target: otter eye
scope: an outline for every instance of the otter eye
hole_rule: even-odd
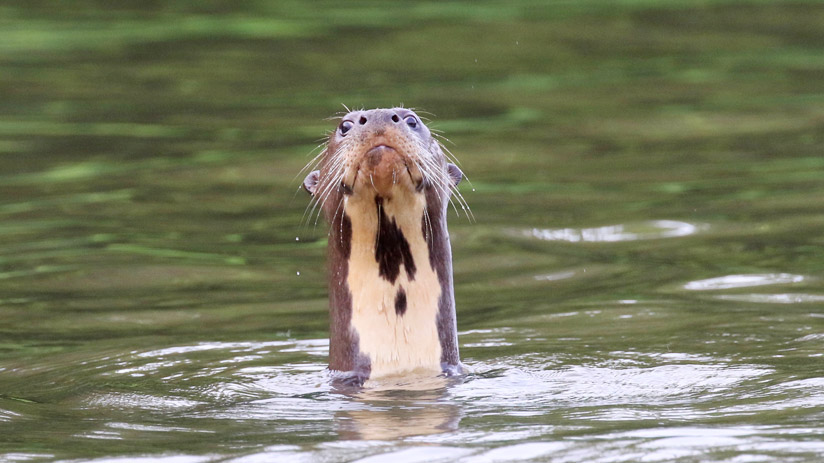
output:
[[[404,121],[410,128],[415,129],[416,129],[418,125],[418,121],[416,117],[412,115],[407,115],[409,116],[404,117]]]
[[[339,131],[342,136],[345,136],[353,126],[354,124],[350,121],[347,120],[342,122],[341,123],[339,127]]]

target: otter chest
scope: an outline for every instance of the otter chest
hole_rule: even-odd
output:
[[[362,219],[353,222],[347,281],[352,300],[351,328],[359,340],[359,351],[370,358],[372,377],[381,376],[419,369],[440,371],[442,348],[437,327],[438,305],[442,290],[436,271],[431,266],[426,235],[425,205],[420,198],[412,195],[402,201],[377,198],[373,201],[347,201],[344,207],[346,212]]]

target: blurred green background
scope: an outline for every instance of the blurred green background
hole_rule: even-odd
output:
[[[459,325],[467,363],[539,352],[567,353],[570,364],[619,350],[668,351],[737,357],[742,345],[725,338],[756,336],[745,359],[776,371],[774,382],[822,375],[821,363],[808,360],[822,348],[820,337],[794,344],[796,338],[821,332],[824,256],[824,10],[820,1],[663,1],[641,0],[388,2],[380,1],[149,1],[135,2],[7,0],[0,7],[0,411],[0,426],[9,425],[1,451],[35,451],[66,457],[131,454],[145,447],[61,446],[60,441],[87,424],[75,413],[88,397],[108,390],[171,391],[171,383],[158,377],[135,384],[100,376],[142,351],[194,343],[326,338],[325,224],[301,221],[307,201],[297,176],[344,107],[404,106],[425,110],[470,179],[461,188],[478,221],[451,216]],[[638,312],[664,314],[633,323],[589,317],[546,318],[591,309],[617,315],[630,300]],[[691,290],[690,283],[753,274],[757,285],[732,286],[722,293]],[[485,349],[468,329],[513,329],[509,344]],[[295,361],[297,353],[276,353],[252,363],[269,366]],[[666,235],[672,222],[690,229],[683,237]],[[541,341],[527,341],[520,329],[538,329]],[[617,226],[600,239],[585,238],[605,226]],[[203,366],[193,359],[181,374],[194,374]],[[807,418],[776,417],[775,426]],[[182,449],[151,442],[151,450]],[[781,323],[768,318],[781,310]]]

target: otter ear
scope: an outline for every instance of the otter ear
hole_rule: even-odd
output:
[[[319,178],[319,171],[317,170],[309,173],[304,180],[302,185],[305,190],[313,196],[315,195],[316,190]]]
[[[461,181],[463,177],[462,171],[454,164],[448,162],[447,166],[448,174],[453,186],[457,186]]]

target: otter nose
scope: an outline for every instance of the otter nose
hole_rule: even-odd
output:
[[[400,116],[395,111],[387,110],[381,111],[371,111],[361,116],[358,120],[358,123],[362,126],[373,125],[390,125],[399,123],[401,120]]]

